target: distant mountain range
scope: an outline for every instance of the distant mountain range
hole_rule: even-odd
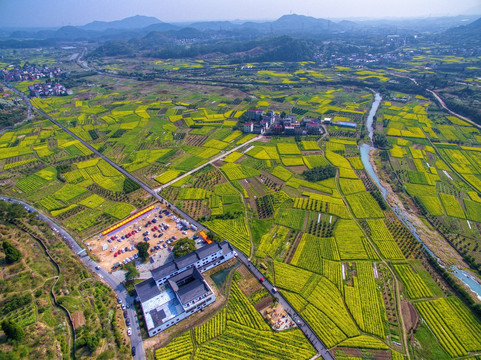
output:
[[[199,39],[206,37],[207,33],[221,34],[225,37],[235,38],[236,36],[253,37],[265,34],[318,37],[322,36],[349,33],[358,35],[363,32],[376,31],[397,33],[428,32],[441,32],[453,27],[453,32],[472,31],[474,37],[478,28],[474,25],[460,26],[475,20],[475,16],[462,16],[446,18],[413,19],[401,20],[342,21],[336,22],[330,20],[301,15],[285,15],[274,21],[258,22],[241,22],[219,21],[197,22],[186,25],[165,23],[154,17],[143,16],[139,15],[109,22],[101,21],[95,21],[82,26],[67,26],[54,30],[45,30],[33,31],[25,30],[8,33],[0,32],[4,40],[11,39],[43,39],[65,41],[90,40],[98,41],[121,40],[127,40],[135,38],[142,38],[153,32],[164,33],[172,38]]]
[[[158,24],[163,24],[160,20],[154,17],[150,17],[138,15],[126,18],[119,20],[109,22],[101,21],[94,21],[83,26],[78,27],[85,30],[103,31],[110,29],[138,29],[146,27],[151,25]]]
[[[446,31],[447,34],[453,35],[464,36],[475,37],[481,40],[481,18],[480,18],[475,21],[469,24],[452,28]]]

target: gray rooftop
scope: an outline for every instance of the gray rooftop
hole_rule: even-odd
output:
[[[185,304],[206,293],[210,292],[210,290],[202,280],[196,279],[195,280],[179,287],[177,294],[182,303]]]
[[[151,278],[135,285],[135,288],[141,302],[145,302],[155,297],[160,294],[160,292],[157,286],[155,281]]]
[[[150,311],[150,315],[152,319],[155,328],[161,325],[166,317],[165,311],[162,309],[159,310],[159,311],[156,309],[154,309]]]
[[[198,297],[210,291],[210,289],[205,285],[204,279],[202,275],[196,267],[192,267],[169,279],[168,282],[173,290],[177,295],[183,304],[185,304]]]
[[[220,250],[220,248],[219,243],[215,242],[212,243],[197,250],[196,251],[200,258],[204,258],[209,256],[215,253]]]
[[[151,271],[152,277],[155,279],[159,279],[169,275],[174,272],[178,270],[177,266],[175,262],[170,262],[156,268]]]
[[[179,269],[183,268],[196,262],[201,258],[198,256],[196,251],[190,253],[176,259],[174,261]]]
[[[210,255],[222,249],[224,254],[225,254],[232,250],[230,244],[225,241],[221,243],[214,242],[192,252],[188,254],[178,258],[173,261],[156,268],[151,271],[152,276],[155,280],[160,279],[171,274],[176,271]]]

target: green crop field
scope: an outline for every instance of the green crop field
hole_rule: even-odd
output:
[[[481,203],[465,199],[464,202],[466,209],[466,215],[467,219],[480,223],[481,223]]]
[[[386,226],[383,220],[379,219],[369,219],[367,221],[369,228],[370,232],[370,236],[373,241],[380,251],[383,256],[388,259],[395,259],[399,260],[404,259],[403,253],[396,242]]]
[[[442,194],[439,194],[441,200],[448,216],[450,216],[458,218],[465,218],[465,215],[463,210],[460,204],[456,198],[452,195],[446,194],[440,193]]]
[[[275,254],[278,249],[284,242],[289,232],[289,229],[281,226],[274,226],[270,231],[261,238],[261,242],[257,251],[256,256],[263,258],[268,254],[271,258],[275,258]]]
[[[281,166],[277,166],[272,170],[271,174],[276,177],[282,180],[286,181],[290,178],[291,178],[293,174],[288,170]]]
[[[364,192],[345,196],[356,218],[380,218],[384,217],[384,215],[375,199],[368,193]]]
[[[481,323],[466,307],[459,298],[443,298],[440,299],[416,303],[416,307],[445,350],[453,357],[465,356],[470,352],[476,352],[481,350]]]
[[[303,140],[302,142],[302,146],[304,150],[320,150],[320,149],[316,141],[314,141],[308,140],[310,141]]]
[[[277,149],[280,155],[300,155],[301,153],[298,147],[295,143],[278,143],[277,145]]]
[[[314,168],[315,167],[319,167],[328,165],[329,163],[323,156],[319,155],[306,155],[308,156],[303,156],[303,159],[306,166],[310,169]]]
[[[293,209],[281,208],[278,212],[275,217],[275,222],[280,225],[282,225],[295,230],[301,231],[304,223],[305,215],[305,211],[298,209]]]
[[[245,166],[233,163],[227,163],[221,167],[221,169],[231,181],[233,180],[246,179],[244,178],[254,177],[260,175],[259,171],[255,169]]]
[[[361,180],[357,180],[340,178],[339,180],[339,184],[343,193],[346,195],[353,194],[365,191],[365,188],[362,181]]]
[[[418,198],[419,200],[424,206],[429,213],[434,216],[440,216],[444,215],[444,209],[442,204],[438,197],[430,196],[419,196]]]
[[[78,203],[87,207],[92,208],[94,209],[98,207],[102,204],[104,203],[105,199],[100,196],[96,194],[93,194],[87,198],[84,199]]]
[[[426,298],[433,297],[433,295],[422,279],[419,274],[415,273],[409,264],[395,264],[394,268],[401,279],[405,287],[405,290],[409,298],[413,299]]]
[[[247,228],[245,222],[245,220],[242,216],[241,218],[222,220],[219,219],[206,221],[204,224],[219,235],[228,240],[235,246],[240,250],[246,254],[250,254],[250,249],[249,236]]]
[[[341,260],[342,259],[368,259],[369,255],[365,248],[365,244],[368,245],[363,239],[364,235],[357,225],[353,220],[340,220],[337,225],[335,231],[335,237]]]
[[[78,196],[88,191],[84,188],[80,186],[71,184],[66,184],[58,191],[53,194],[55,198],[65,203],[69,202]]]
[[[156,177],[155,180],[162,184],[165,184],[173,180],[181,174],[181,172],[176,170],[169,170]]]
[[[179,199],[184,200],[201,200],[205,198],[206,198],[206,191],[205,189],[197,188],[182,188],[179,195]]]

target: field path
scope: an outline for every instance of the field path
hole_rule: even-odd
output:
[[[167,183],[160,186],[154,189],[155,192],[158,192],[167,187],[189,175],[190,175],[196,172],[206,166],[225,157],[233,152],[234,152],[244,147],[254,141],[259,140],[264,136],[260,135],[250,140],[220,155],[213,158],[207,162],[203,164],[172,180]]]

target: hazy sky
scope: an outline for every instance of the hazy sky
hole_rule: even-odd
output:
[[[377,17],[417,17],[466,14],[469,9],[481,6],[481,0],[0,0],[0,27],[27,26],[32,27],[47,26],[82,25],[95,20],[112,21],[139,14],[140,15],[154,16],[165,22],[174,22],[208,20],[256,20],[275,19],[285,14],[293,13],[322,18]]]

